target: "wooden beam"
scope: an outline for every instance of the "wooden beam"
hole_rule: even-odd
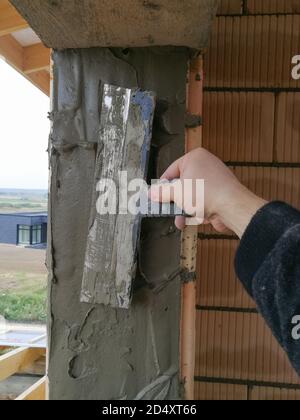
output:
[[[17,398],[16,397],[16,401],[26,401],[24,400],[31,401],[42,401],[46,400],[46,377],[43,377],[42,379],[37,382]]]
[[[8,35],[0,37],[0,56],[2,56],[7,62],[9,64],[17,70],[21,72],[22,72],[23,68],[23,49],[21,45],[10,35]]]
[[[8,0],[0,0],[0,37],[11,33],[29,27],[28,23],[24,20],[12,5],[10,4]]]
[[[27,79],[29,80],[38,88],[44,93],[48,96],[50,96],[50,76],[49,72],[45,71],[38,71],[40,72],[33,73],[26,75]]]
[[[50,68],[50,50],[38,44],[34,46],[23,48],[11,35],[0,37],[0,54],[5,60],[9,64],[25,77],[44,93],[49,96],[50,94],[50,75],[48,71],[46,71]],[[46,65],[46,51],[49,62],[48,67]],[[41,53],[42,57],[40,60],[37,56],[38,51]],[[26,64],[28,73],[24,71]],[[43,71],[43,68],[48,69]],[[34,71],[35,66],[35,73]]]
[[[19,374],[22,375],[32,375],[39,376],[41,377],[45,375],[46,369],[46,355],[43,355],[38,359],[29,365],[28,365],[23,369],[19,370],[21,371],[17,373]]]
[[[0,356],[4,355],[6,353],[11,349],[5,346],[0,346]]]
[[[203,1],[197,0],[138,0],[88,0],[84,1],[72,0],[61,1],[31,0],[10,0],[39,36],[46,46],[56,49],[102,47],[146,47],[155,45],[166,46],[170,45],[177,46],[185,46],[199,50],[206,48],[211,23],[217,9],[218,1],[214,0],[207,0]]]
[[[21,371],[27,366],[31,364],[45,354],[45,349],[33,348],[20,348],[7,353],[0,357],[0,381],[4,380],[13,375]]]
[[[50,71],[50,50],[41,43],[39,43],[34,45],[30,46],[24,48],[24,58],[23,69],[24,73],[28,74],[39,71],[44,70]]]

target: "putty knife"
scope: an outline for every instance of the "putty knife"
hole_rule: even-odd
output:
[[[151,144],[153,120],[155,108],[155,94],[151,92],[144,92],[138,89],[127,89],[110,85],[104,85],[101,110],[100,133],[95,167],[94,194],[91,210],[90,227],[87,240],[81,296],[81,302],[107,305],[117,308],[129,308],[131,299],[132,283],[136,271],[137,257],[137,247],[139,239],[142,217],[168,217],[182,215],[182,211],[172,204],[152,203],[146,199],[141,201],[145,203],[138,214],[122,214],[124,209],[120,207],[120,171],[127,171],[127,183],[135,179],[145,179],[147,174],[150,148]],[[109,208],[117,208],[116,214],[102,214],[104,203],[110,200]],[[105,179],[114,180],[114,185],[106,184],[106,195],[99,193],[104,189]],[[111,199],[116,192],[118,200]]]

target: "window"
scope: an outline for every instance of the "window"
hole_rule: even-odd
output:
[[[30,236],[31,227],[29,226],[23,225],[19,225],[18,228],[18,244],[25,245],[30,245]]]
[[[42,242],[42,225],[26,226],[28,225],[19,225],[18,228],[18,244],[21,245],[34,245],[41,244]]]
[[[42,225],[34,225],[36,226],[32,226],[32,240],[31,244],[33,245],[40,244],[42,241]]]

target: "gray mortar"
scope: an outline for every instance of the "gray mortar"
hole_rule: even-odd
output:
[[[131,310],[116,310],[106,306],[80,303],[80,293],[92,195],[96,152],[93,143],[97,142],[100,117],[101,87],[103,82],[130,88],[136,87],[156,92],[160,105],[154,128],[151,175],[157,175],[184,152],[184,124],[178,124],[178,118],[185,119],[185,97],[188,51],[183,48],[134,49],[126,51],[94,48],[85,50],[69,50],[53,53],[54,65],[53,110],[52,114],[53,128],[50,139],[51,187],[48,266],[50,271],[49,364],[50,399],[92,400],[105,399],[178,399],[180,395],[179,372],[180,275],[180,235],[174,228],[172,219],[143,221],[139,258],[139,276],[146,284],[135,292]]]

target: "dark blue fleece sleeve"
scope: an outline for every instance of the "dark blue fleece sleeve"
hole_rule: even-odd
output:
[[[235,264],[237,275],[250,295],[255,300],[259,311],[265,319],[277,339],[288,355],[293,366],[300,376],[300,328],[296,328],[300,318],[300,212],[284,203],[280,202],[272,202],[260,209],[250,223],[242,239],[236,255]]]

